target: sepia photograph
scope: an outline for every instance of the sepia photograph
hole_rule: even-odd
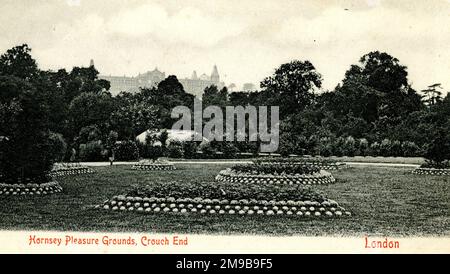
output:
[[[182,1],[138,0],[0,0],[0,244],[0,253],[373,253],[450,253],[450,1],[338,0],[244,0],[186,0]],[[184,259],[178,263],[181,268],[213,268],[212,264],[194,264]],[[256,261],[259,267],[272,268],[271,261]]]

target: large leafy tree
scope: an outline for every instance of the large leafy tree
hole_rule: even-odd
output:
[[[49,124],[50,109],[48,100],[49,96],[41,74],[30,54],[30,49],[26,44],[9,50],[0,57],[0,173],[3,182],[11,183],[26,182],[42,183],[47,181],[47,173],[51,168],[53,157],[51,147]]]
[[[307,106],[313,103],[314,95],[314,90],[320,88],[322,83],[322,77],[316,70],[312,63],[308,61],[303,61],[295,60],[288,63],[283,64],[275,70],[274,74],[264,79],[260,84],[261,87],[264,91],[260,94],[266,98],[269,105],[276,105],[280,106],[280,111],[282,115],[295,113],[302,110]]]

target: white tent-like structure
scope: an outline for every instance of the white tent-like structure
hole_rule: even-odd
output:
[[[166,144],[167,145],[168,145],[173,141],[184,142],[195,141],[193,136],[201,136],[199,133],[191,130],[177,130],[169,129],[167,130],[166,130],[168,134],[168,138]],[[136,140],[140,142],[145,144],[146,139],[148,135],[153,135],[160,136],[162,132],[162,130],[156,131],[148,130],[136,136]],[[208,139],[201,137],[202,141],[201,140],[201,144],[208,143]],[[156,146],[161,146],[161,142],[157,141],[153,144]]]

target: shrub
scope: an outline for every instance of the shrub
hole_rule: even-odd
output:
[[[367,140],[368,139],[363,138],[361,139],[359,139],[359,155],[363,156],[367,156],[369,153],[369,144]]]
[[[181,142],[176,141],[172,141],[167,147],[167,156],[173,158],[183,158],[184,156],[183,146]]]
[[[191,141],[187,141],[182,143],[182,148],[184,153],[184,157],[187,158],[191,159],[196,157],[197,153],[198,146],[196,142]]]
[[[79,148],[79,159],[82,161],[103,161],[107,159],[107,153],[104,152],[104,149],[102,144],[100,140],[96,141],[92,141],[85,144],[81,144]]]
[[[377,142],[373,142],[370,146],[370,155],[373,156],[377,156],[381,155],[380,152],[380,144]]]
[[[338,156],[338,157],[343,156],[343,148],[345,143],[345,139],[341,137],[337,137],[339,138],[336,138],[333,144],[333,155]]]
[[[380,155],[384,156],[386,157],[391,155],[392,143],[389,139],[383,139],[380,145]]]
[[[127,141],[122,141],[118,142],[114,145],[115,159],[116,160],[120,161],[124,161],[135,160],[139,158],[139,150],[137,144],[133,141],[129,140]]]
[[[450,133],[443,129],[438,129],[431,141],[431,142],[427,144],[425,154],[425,158],[430,161],[436,164],[439,164],[445,161],[450,159]]]
[[[67,145],[62,135],[58,133],[53,133],[51,132],[49,136],[50,142],[50,146],[52,161],[55,162],[62,162],[65,156],[67,149]]]
[[[326,157],[328,157],[332,155],[333,151],[333,144],[330,138],[328,137],[324,137],[326,138],[321,138],[318,145],[319,155]]]
[[[356,146],[356,142],[354,138],[351,136],[348,136],[345,140],[342,149],[343,154],[347,156],[354,156],[356,152],[357,148]]]
[[[389,155],[392,156],[397,157],[402,156],[402,149],[401,142],[397,140],[396,140],[392,142],[391,150]]]
[[[401,143],[401,148],[403,156],[408,157],[414,157],[419,155],[420,153],[420,148],[413,142],[408,141],[405,141]]]

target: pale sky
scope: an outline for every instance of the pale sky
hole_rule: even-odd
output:
[[[415,89],[420,90],[433,83],[441,83],[446,90],[450,90],[450,0],[362,0],[356,1],[322,0],[300,1],[280,0],[276,1],[260,0],[168,0],[160,1],[128,0],[52,0],[0,0],[0,53],[18,44],[26,43],[30,45],[41,69],[57,69],[63,67],[69,70],[74,66],[87,66],[91,57],[102,75],[136,75],[156,67],[167,74],[175,74],[180,78],[189,77],[193,71],[210,74],[214,64],[218,65],[219,73],[226,84],[235,83],[240,87],[247,82],[258,84],[265,77],[271,75],[276,67],[293,59],[310,60],[323,76],[323,88],[331,90],[343,79],[345,71],[363,55],[374,50],[385,51],[399,59],[402,64],[408,66],[409,80]]]

